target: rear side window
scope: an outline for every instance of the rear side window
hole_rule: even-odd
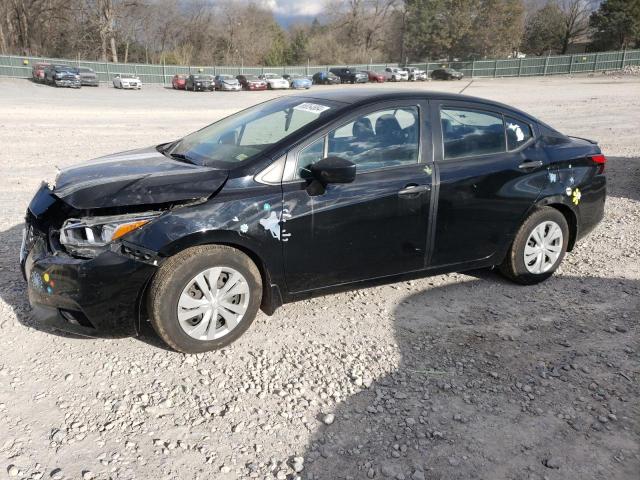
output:
[[[502,115],[477,110],[444,108],[441,111],[441,119],[445,159],[449,159],[505,152],[506,148],[505,130]]]
[[[508,150],[514,150],[525,144],[527,142],[533,137],[532,129],[528,124],[509,117],[505,117],[507,141]]]

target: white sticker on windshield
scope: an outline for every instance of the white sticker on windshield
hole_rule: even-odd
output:
[[[328,106],[317,104],[304,102],[294,107],[294,110],[306,111],[306,112],[319,114],[331,108]]]

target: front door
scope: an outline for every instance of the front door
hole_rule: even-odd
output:
[[[293,162],[292,178],[283,180],[283,211],[281,231],[287,287],[290,293],[301,292],[346,283],[423,269],[425,264],[431,190],[431,149],[430,133],[423,128],[427,103],[414,101],[390,104],[381,104],[354,113],[287,156],[287,167]],[[327,156],[339,156],[356,163],[357,173],[354,183],[329,185],[323,193],[308,192],[308,182],[303,179],[305,167]]]
[[[499,259],[510,244],[524,217],[538,197],[542,189],[552,178],[547,169],[548,162],[544,151],[535,144],[535,128],[527,120],[510,113],[465,102],[433,103],[433,122],[440,131],[436,136],[441,145],[436,154],[439,182],[439,190],[433,249],[430,266],[436,267],[483,260]]]

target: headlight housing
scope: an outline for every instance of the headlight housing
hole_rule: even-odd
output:
[[[112,242],[142,227],[158,216],[161,212],[144,212],[146,213],[124,215],[88,217],[80,219],[70,218],[65,221],[60,231],[60,242],[71,254],[86,258],[93,258],[106,248]]]

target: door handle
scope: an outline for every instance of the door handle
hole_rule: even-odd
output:
[[[398,195],[415,195],[430,191],[432,186],[424,184],[426,185],[409,185],[404,188],[398,192]]]
[[[544,165],[543,161],[539,160],[534,161],[530,160],[526,160],[518,166],[519,169],[524,170],[525,170],[542,167]]]

